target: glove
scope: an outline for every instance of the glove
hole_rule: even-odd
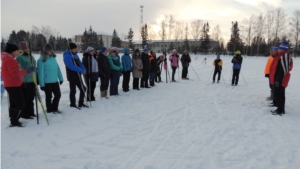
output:
[[[269,77],[269,74],[265,74],[265,77]]]
[[[60,85],[64,84],[63,83],[63,81],[60,81]]]
[[[275,87],[279,87],[279,82],[277,80],[275,83]]]
[[[45,91],[45,87],[41,87],[39,88],[43,91]]]
[[[35,71],[35,67],[31,67],[28,69],[28,73],[36,72]]]

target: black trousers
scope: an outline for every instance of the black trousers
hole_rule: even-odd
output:
[[[95,101],[94,90],[95,92],[96,84],[98,82],[89,81],[89,79],[86,79],[87,91],[86,96],[87,94],[87,101]],[[89,98],[90,93],[91,95]]]
[[[232,83],[233,84],[238,84],[239,78],[240,69],[233,69]]]
[[[215,81],[215,78],[218,73],[218,77],[217,81],[220,81],[221,74],[221,70],[219,70],[215,69],[214,72],[213,77],[213,81]]]
[[[273,88],[274,94],[274,100],[279,111],[281,112],[285,111],[285,88],[281,86],[277,87],[275,87]]]
[[[183,67],[182,70],[182,78],[187,78],[188,71],[188,67]]]
[[[109,79],[110,81],[109,76],[105,76],[107,77],[100,77],[101,83],[100,87],[100,91],[104,91],[108,90],[109,84]]]
[[[56,83],[46,83],[45,85],[45,89],[46,105],[47,111],[48,113],[53,112],[57,112],[58,110],[59,103],[61,96],[60,85],[57,81]],[[52,98],[52,93],[54,96],[53,101]]]
[[[172,65],[172,81],[176,80],[174,78],[176,71],[177,67],[173,67]]]
[[[20,117],[21,111],[22,110],[23,110],[25,106],[25,101],[22,90],[22,87],[5,87],[6,90],[8,94],[9,98],[9,114],[11,123],[17,122]]]
[[[122,72],[123,74],[123,81],[122,85],[123,91],[129,91],[129,87],[130,77],[131,72],[129,71],[125,71],[127,72]]]
[[[149,79],[149,71],[144,70],[142,71],[143,77],[141,79],[141,87],[149,87],[148,81]]]
[[[133,81],[133,89],[139,89],[139,78],[134,78]]]
[[[160,71],[156,73],[155,83],[156,82],[161,82],[161,72]]]
[[[69,81],[70,93],[69,97],[70,99],[71,105],[76,105],[76,87],[80,90],[79,103],[79,105],[82,105],[84,102],[84,100],[86,88],[83,86],[82,85],[80,81],[81,80],[76,80],[74,81]]]
[[[26,85],[22,88],[23,94],[25,101],[25,106],[21,113],[21,117],[29,117],[34,115],[34,99],[36,95],[36,90],[35,85],[32,81],[31,83],[27,83],[23,84]]]

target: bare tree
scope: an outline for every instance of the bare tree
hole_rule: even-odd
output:
[[[275,14],[275,23],[274,27],[275,41],[279,36],[280,34],[281,36],[281,32],[285,30],[286,22],[286,16],[285,12],[283,8],[276,8],[274,12]]]
[[[219,41],[222,36],[221,30],[219,25],[217,25],[213,28],[212,33],[212,38],[217,41]]]
[[[246,50],[247,55],[249,55],[248,52],[248,47],[251,47],[250,55],[252,55],[252,47],[251,42],[253,35],[253,25],[255,20],[255,16],[254,15],[250,15],[252,16],[248,19],[244,19],[244,21],[243,21],[246,26],[245,25],[244,29],[246,36],[245,35],[246,39],[245,37],[247,43],[247,47],[248,46]]]
[[[180,39],[180,36],[183,30],[182,25],[180,22],[176,22],[175,25],[174,34],[174,38],[176,42],[178,39]]]
[[[296,54],[295,50],[299,49],[298,48],[299,39],[300,29],[300,10],[295,10],[297,11],[294,11],[293,15],[290,20],[291,32],[291,37],[294,39],[295,43],[294,52],[295,54],[294,54],[296,57]]]
[[[261,13],[260,15],[256,17],[254,24],[254,31],[256,36],[258,40],[257,55],[257,57],[259,53],[260,39],[261,39],[265,29],[264,23],[265,25],[265,18]]]
[[[41,28],[35,27],[37,26],[32,26],[32,32],[36,34],[43,34],[46,38],[47,42],[49,42],[50,35],[51,36],[57,37],[59,36],[59,32],[56,29],[52,28],[48,25],[46,26],[42,26]]]
[[[152,26],[148,25],[148,40],[152,40],[156,39],[156,35],[157,36]]]
[[[190,28],[191,28],[190,32],[194,39],[195,40],[197,41],[199,39],[201,32],[202,29],[201,29],[203,25],[203,21],[199,19],[198,20],[192,21],[190,24]]]
[[[166,38],[167,33],[166,32],[167,24],[166,26],[165,20],[163,20],[160,25],[160,29],[159,34],[161,38],[163,45],[162,51],[163,49],[164,51],[164,42]]]
[[[273,35],[273,28],[275,17],[275,12],[272,10],[271,10],[267,12],[266,17],[266,25],[265,23],[266,28],[267,44],[270,44],[272,35]]]
[[[175,20],[173,15],[170,15],[168,18],[168,25],[169,31],[168,29],[169,36],[169,40],[173,39],[172,38],[172,35],[174,31],[173,28],[174,28]]]

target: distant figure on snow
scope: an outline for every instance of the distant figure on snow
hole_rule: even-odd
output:
[[[214,60],[213,64],[215,67],[215,68],[213,76],[213,83],[215,83],[215,78],[218,73],[218,75],[217,83],[219,83],[221,75],[222,67],[222,63],[223,65],[221,58],[220,60],[220,55],[217,55],[217,59]]]
[[[233,63],[233,72],[231,85],[233,86],[238,84],[239,78],[239,76],[240,72],[243,59],[241,55],[241,53],[238,49],[238,51],[236,51],[236,56],[234,56],[231,62]]]

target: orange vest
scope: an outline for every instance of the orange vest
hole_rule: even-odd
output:
[[[269,56],[266,66],[264,72],[264,74],[268,75],[269,73],[270,75],[270,69],[274,58],[272,57],[274,56]]]

